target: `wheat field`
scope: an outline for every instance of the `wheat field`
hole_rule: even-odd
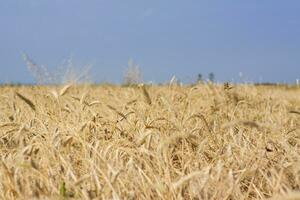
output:
[[[0,86],[0,199],[194,199],[300,199],[300,116],[300,88],[284,86],[223,85],[219,84],[200,84],[192,86],[137,86],[127,87],[106,85],[24,86]]]

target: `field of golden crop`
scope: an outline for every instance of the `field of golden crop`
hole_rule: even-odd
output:
[[[171,86],[124,87],[118,86],[26,86],[14,87],[4,86],[0,87],[0,199],[194,199],[265,199],[272,198],[285,199],[300,198],[300,158],[300,88],[284,86],[262,86],[240,85],[229,86],[206,84],[187,87]]]

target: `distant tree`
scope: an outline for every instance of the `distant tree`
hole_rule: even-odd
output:
[[[203,77],[201,73],[199,73],[197,78],[197,82],[202,82],[203,81]]]
[[[214,82],[215,77],[214,73],[210,72],[212,73],[209,73],[208,78],[210,82]]]

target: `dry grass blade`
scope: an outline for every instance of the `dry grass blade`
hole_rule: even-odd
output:
[[[291,110],[293,111],[289,111],[289,113],[296,114],[300,115],[300,112],[298,111],[297,111]]]
[[[70,89],[72,85],[71,84],[67,84],[69,85],[64,86],[60,91],[59,95],[62,96],[66,94],[69,89]]]
[[[135,100],[132,100],[126,103],[127,106],[133,104],[137,102],[137,99],[133,99]]]
[[[110,105],[108,105],[106,106],[115,112],[123,118],[123,119],[127,119],[126,115],[125,115],[112,106]]]
[[[0,124],[0,128],[2,128],[8,126],[19,126],[19,124],[17,123],[10,122],[8,123]]]
[[[94,101],[92,102],[91,102],[87,105],[89,106],[98,105],[96,104],[101,104],[101,102],[99,101]]]
[[[80,100],[80,104],[83,104],[81,105],[85,104],[85,100],[87,96],[87,93],[85,93],[81,96]]]
[[[26,97],[17,92],[16,91],[16,95],[28,105],[29,105],[29,106],[32,110],[36,111],[36,108],[33,102]]]
[[[152,101],[148,92],[145,85],[143,85],[142,88],[143,93],[147,103],[150,105],[152,104]]]
[[[189,120],[193,118],[200,118],[205,125],[208,130],[212,135],[213,131],[209,125],[206,119],[203,114],[198,113],[200,114],[195,114],[188,118],[187,120]]]
[[[210,168],[211,167],[207,167],[207,168],[201,171],[199,171],[193,172],[181,178],[176,182],[172,184],[172,185],[175,190],[181,186],[185,183],[192,179],[196,177],[203,176],[207,176],[202,178],[207,178],[209,174]]]
[[[237,121],[230,122],[223,125],[222,124],[222,128],[232,127],[236,125],[241,125],[253,128],[257,128],[257,129],[261,127],[257,122],[252,121],[240,120],[235,120]]]
[[[75,100],[76,100],[80,102],[80,98],[75,96],[70,96]]]
[[[257,128],[260,128],[260,125],[257,123],[253,121],[240,121],[241,124],[245,126]]]

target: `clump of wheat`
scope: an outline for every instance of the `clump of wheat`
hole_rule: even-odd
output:
[[[139,65],[135,64],[132,59],[129,59],[127,68],[125,72],[124,77],[123,83],[126,85],[134,85],[139,84],[141,83],[143,78],[142,77],[142,73],[140,68]]]
[[[295,199],[299,198],[300,181],[299,177],[300,143],[300,91],[298,87],[287,89],[277,86],[226,85],[202,84],[191,87],[173,85],[129,87],[76,85],[71,83],[64,86],[0,87],[0,156],[0,199],[7,199],[269,199]]]

